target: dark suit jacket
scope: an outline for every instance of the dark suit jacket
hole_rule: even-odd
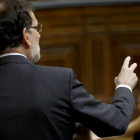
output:
[[[125,131],[131,119],[135,106],[134,99],[132,94],[129,89],[125,88],[119,88],[116,90],[114,99],[112,105],[106,104],[95,100],[93,96],[87,93],[87,91],[83,88],[82,84],[76,78],[72,70],[71,69],[52,67],[42,66],[38,66],[33,64],[27,59],[22,56],[6,56],[1,58],[0,59],[0,140],[71,140],[73,135],[74,125],[75,122],[79,122],[87,127],[100,136],[107,136],[123,134]]]

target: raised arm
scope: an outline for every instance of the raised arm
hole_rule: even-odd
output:
[[[129,89],[125,87],[120,87],[116,89],[114,99],[111,105],[110,104],[106,104],[99,101],[95,100],[93,96],[87,93],[87,91],[83,88],[82,83],[77,80],[75,75],[71,69],[70,90],[70,99],[72,110],[72,116],[75,121],[81,123],[90,129],[99,136],[102,137],[121,135],[125,133],[130,122],[133,112],[134,114],[135,107],[135,103],[133,95],[130,89]],[[123,66],[119,75],[115,78],[115,82],[116,86],[121,85],[126,85],[133,89],[135,86],[137,81],[137,77],[135,73],[133,72],[136,67],[136,64],[133,64],[129,67],[128,67],[130,59],[130,57],[127,57],[124,62]]]

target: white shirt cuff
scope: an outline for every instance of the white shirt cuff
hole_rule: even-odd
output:
[[[132,88],[130,86],[126,85],[118,85],[116,88],[116,89],[120,87],[123,87],[128,88],[132,93]]]

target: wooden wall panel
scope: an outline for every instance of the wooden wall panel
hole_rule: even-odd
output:
[[[139,16],[140,12],[140,6],[134,5],[133,6],[129,5],[130,6],[102,6],[90,7],[68,8],[40,10],[35,13],[39,22],[43,23],[44,27],[41,35],[42,37],[40,42],[41,46],[42,58],[38,64],[50,65],[54,66],[67,67],[72,67],[74,70],[79,80],[83,82],[85,87],[89,93],[94,95],[99,99],[107,97],[109,98],[113,96],[115,87],[114,82],[114,77],[117,76],[120,71],[124,58],[128,55],[132,56],[132,61],[136,60],[139,64],[140,49],[139,43],[140,37],[140,20]],[[137,73],[140,78],[140,72],[138,67]]]
[[[106,27],[107,23],[107,18],[102,16],[98,16],[100,17],[89,17],[85,18],[86,26],[85,27],[87,32],[90,33],[102,33],[107,31],[107,25]]]
[[[46,20],[42,19],[41,19],[38,21],[44,24],[44,28],[43,28],[44,30],[43,35],[56,35],[71,34],[76,34],[83,33],[83,21],[81,17],[76,17],[78,18],[62,18],[64,19],[56,18]]]
[[[136,32],[140,31],[140,18],[139,14],[135,14],[135,15],[130,14],[128,15],[121,15],[111,16],[110,19],[110,31],[115,32],[123,32],[121,31],[126,32],[134,31]]]
[[[110,61],[110,53],[109,38],[105,36],[98,35],[96,36],[92,36],[88,37],[87,42],[88,45],[85,52],[86,52],[86,62],[90,62],[88,63],[86,63],[86,68],[87,74],[86,79],[87,77],[87,85],[89,85],[89,92],[97,97],[104,97],[110,95],[111,93],[110,68],[111,68]]]

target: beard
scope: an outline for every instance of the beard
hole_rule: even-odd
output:
[[[41,57],[40,52],[40,48],[39,44],[35,38],[33,34],[32,36],[32,49],[30,55],[30,59],[32,63],[33,63],[37,62],[40,58]]]

